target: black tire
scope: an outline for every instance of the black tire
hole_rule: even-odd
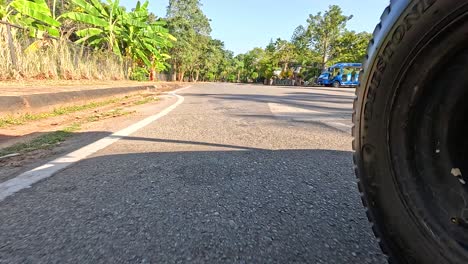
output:
[[[363,65],[364,71],[361,75],[360,88],[356,90],[353,117],[353,142],[355,170],[359,181],[358,185],[367,214],[384,253],[388,255],[390,263],[468,263],[468,190],[468,177],[452,175],[462,171],[468,176],[468,76],[468,0],[394,0],[384,12],[374,32],[374,37],[369,46],[367,58]]]
[[[341,82],[335,81],[332,86],[335,88],[340,88],[341,84],[339,83]]]

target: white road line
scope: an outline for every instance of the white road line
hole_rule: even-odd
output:
[[[270,110],[273,114],[280,115],[284,115],[284,114],[288,115],[295,114],[302,114],[300,113],[309,114],[324,114],[324,112],[320,111],[303,108],[297,107],[289,106],[285,104],[273,103],[268,103],[267,105],[269,106]]]
[[[26,172],[14,178],[0,184],[0,201],[2,201],[6,198],[23,189],[31,187],[34,183],[49,177],[66,168],[72,164],[84,159],[100,150],[101,150],[107,147],[121,139],[132,134],[148,125],[165,116],[175,109],[184,102],[184,98],[176,93],[189,88],[191,86],[167,93],[178,98],[177,102],[166,108],[161,112],[155,115],[149,117],[126,128],[75,151],[34,169]]]
[[[310,122],[319,122],[339,130],[345,132],[351,132],[352,124],[344,123],[348,120],[345,118],[335,117],[336,121],[328,120],[333,117],[326,116],[322,117],[319,115],[327,115],[326,112],[307,109],[283,104],[275,103],[268,103],[269,108],[273,115],[280,117],[286,118],[290,118],[295,121]],[[339,122],[342,118],[343,122]]]
[[[347,124],[339,122],[324,122],[324,124],[328,125],[342,131],[347,133],[351,133],[352,127],[354,125],[350,124]]]
[[[353,125],[349,124],[345,124],[340,122],[328,122],[328,123],[336,125],[345,127],[350,128],[352,128]]]

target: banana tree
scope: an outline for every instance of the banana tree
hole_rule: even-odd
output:
[[[153,77],[155,71],[159,71],[165,69],[165,62],[170,56],[163,51],[172,46],[172,42],[176,40],[173,36],[168,33],[165,21],[151,21],[150,17],[151,15],[148,9],[149,2],[147,1],[142,4],[138,1],[136,6],[132,12],[123,14],[120,26],[123,30],[121,36],[124,49],[124,55],[133,61],[133,68],[137,65],[143,65],[148,68]]]
[[[55,37],[60,37],[60,28],[61,24],[54,16],[45,0],[13,0],[9,5],[4,8],[4,19],[10,22],[27,28],[32,36],[37,37],[41,37],[46,31],[48,35]],[[11,15],[13,10],[17,12],[15,15]]]
[[[3,20],[5,16],[6,18],[7,12],[7,5],[6,0],[0,0],[0,20]]]
[[[69,19],[89,25],[91,27],[77,31],[76,35],[81,38],[76,43],[82,43],[87,42],[89,45],[101,48],[106,48],[111,51],[120,56],[121,54],[119,39],[123,29],[120,26],[125,10],[119,6],[119,0],[111,1],[112,0],[107,0],[107,5],[102,4],[99,0],[90,0],[90,2],[83,0],[71,0],[75,5],[81,8],[81,12],[69,12],[61,15],[58,19]]]

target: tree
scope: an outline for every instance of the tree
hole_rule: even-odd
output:
[[[244,63],[244,59],[245,55],[244,54],[240,54],[236,56],[235,56],[233,60],[233,65],[236,72],[236,82],[241,82],[241,75],[243,74],[245,65]]]
[[[219,69],[218,68],[222,61],[223,57],[224,44],[222,41],[214,39],[210,39],[208,44],[203,51],[201,57],[201,62],[200,71],[203,80],[207,80],[214,81],[218,78]]]
[[[265,51],[261,48],[255,48],[247,52],[244,56],[244,77],[241,78],[245,80],[247,82],[249,78],[255,81],[259,76],[260,66],[260,61],[265,55]]]
[[[291,41],[295,46],[297,50],[302,51],[304,51],[308,49],[310,45],[310,37],[307,30],[304,26],[300,25],[295,29],[295,30],[292,36]]]
[[[274,55],[273,55],[277,62],[282,65],[282,67],[283,71],[287,71],[289,67],[290,64],[296,61],[296,59],[295,61],[297,55],[296,48],[292,43],[285,40],[279,39],[275,42],[275,48]]]
[[[340,7],[336,5],[331,5],[327,11],[323,14],[320,12],[315,15],[310,15],[307,21],[308,25],[307,31],[310,36],[310,42],[312,47],[320,53],[322,67],[324,68],[330,57],[334,52],[333,48],[337,45],[337,41],[342,33],[345,31],[347,21],[349,21],[353,16],[348,16],[344,15]]]
[[[372,34],[365,32],[357,33],[354,31],[346,31],[343,35],[338,38],[334,47],[333,48],[332,61],[336,63],[339,62],[361,62],[364,58],[367,52],[367,47],[369,42],[372,37]]]
[[[147,1],[142,4],[138,1],[136,6],[130,13],[124,12],[122,18],[119,22],[122,29],[121,36],[121,44],[124,51],[124,55],[128,58],[133,60],[134,65],[138,63],[143,64],[149,69],[153,77],[155,71],[159,71],[165,69],[164,61],[170,57],[166,52],[166,49],[172,46],[172,41],[176,40],[173,36],[168,33],[168,29],[165,28],[166,22],[162,20],[157,20],[151,17],[151,14],[148,9],[149,2]]]
[[[178,40],[170,51],[171,55],[171,60],[173,80],[183,81],[186,71],[195,72],[198,76],[202,58],[202,52],[209,43],[209,36],[211,29],[208,18],[203,13],[201,9],[201,5],[199,0],[170,0],[167,10],[167,17],[170,33],[175,36]]]

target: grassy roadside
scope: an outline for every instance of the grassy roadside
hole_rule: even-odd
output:
[[[0,150],[0,157],[2,157],[13,154],[25,154],[34,151],[44,149],[49,149],[54,147],[61,143],[74,134],[74,132],[79,131],[83,124],[95,122],[105,119],[129,115],[135,113],[135,111],[127,111],[122,108],[117,108],[106,112],[98,113],[94,113],[87,117],[60,130],[43,134],[28,142],[15,144],[15,145]],[[20,120],[16,120],[14,119],[6,125],[14,125],[20,122],[24,122],[43,119],[48,117],[52,117],[91,109],[116,103],[130,97],[125,98],[108,100],[103,102],[86,104],[87,105],[60,108],[50,113],[35,115],[26,115]],[[147,96],[140,100],[134,102],[130,105],[141,105],[158,101],[159,98],[152,96]]]
[[[81,128],[81,124],[77,123],[73,123],[73,124],[61,130],[44,134],[34,139],[29,142],[16,144],[10,147],[5,148],[0,150],[0,157],[8,155],[17,153],[22,154],[30,152],[41,149],[48,149],[54,147],[73,135],[73,132],[77,131]]]
[[[134,102],[134,105],[142,105],[147,103],[159,101],[160,99],[158,97],[152,96],[148,96],[141,100]]]
[[[73,106],[61,107],[55,109],[51,112],[42,113],[34,114],[26,114],[19,116],[8,116],[0,118],[0,128],[3,128],[16,125],[22,125],[30,121],[35,121],[45,119],[47,118],[60,116],[77,112],[91,109],[105,106],[117,103],[127,99],[132,96],[127,96],[120,98],[115,98],[99,102],[93,102],[86,104]]]

